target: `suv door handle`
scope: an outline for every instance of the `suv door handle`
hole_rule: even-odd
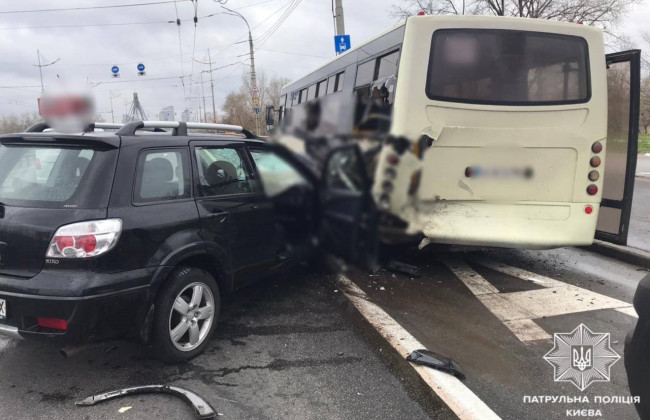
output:
[[[206,217],[211,218],[218,219],[220,223],[221,222],[222,222],[226,219],[229,214],[229,212],[228,211],[220,210],[215,210]]]

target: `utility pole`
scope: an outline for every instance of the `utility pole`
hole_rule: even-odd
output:
[[[49,63],[43,64],[41,62],[40,51],[37,49],[38,64],[33,66],[37,66],[39,69],[40,80],[41,86],[41,90],[43,93],[44,89],[43,79],[42,72],[42,67],[46,67],[54,64],[60,60],[60,57],[55,60]]]
[[[112,96],[112,90],[109,90],[109,95],[111,107],[111,111],[112,123],[115,123],[114,116],[113,103],[113,99],[118,97],[122,95],[120,94],[119,94],[116,96]]]
[[[342,0],[335,0],[335,12],[334,16],[336,25],[336,35],[345,35],[344,18]]]
[[[194,59],[193,60],[199,63],[204,64],[208,64],[209,66],[210,79],[212,96],[213,119],[213,121],[216,121],[216,108],[215,103],[214,90],[213,71],[212,64],[216,64],[211,61],[210,51],[208,48],[208,62],[204,62]],[[202,79],[202,73],[207,72],[202,70],[201,75],[201,81]],[[206,109],[205,106],[205,102],[204,105],[204,109]],[[219,69],[215,69],[213,70],[217,70]]]
[[[210,72],[210,78],[212,97],[212,102],[213,114],[212,121],[216,123],[216,109],[215,104],[214,89],[213,76],[212,67],[212,63],[210,54],[210,50],[208,48],[208,57]],[[204,105],[204,110],[205,108],[205,103]]]
[[[201,89],[203,104],[203,108],[204,112],[203,119],[204,121],[202,122],[207,122],[207,114],[205,100],[204,84],[203,79],[203,72],[200,73]],[[214,94],[213,96],[213,105],[214,103]]]
[[[235,11],[222,6],[222,7],[231,13],[225,13],[235,16],[240,17],[246,24],[248,28],[249,36],[249,43],[251,66],[251,88],[253,100],[253,106],[255,110],[256,134],[259,135],[259,123],[260,109],[261,111],[259,100],[259,90],[257,85],[254,56],[254,48],[252,35],[251,31],[250,26],[244,16],[239,13]],[[340,0],[336,1],[340,3]]]

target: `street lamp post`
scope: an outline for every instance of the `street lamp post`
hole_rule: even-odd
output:
[[[257,85],[254,56],[254,49],[252,35],[251,31],[250,26],[245,18],[240,13],[222,6],[224,9],[229,11],[231,13],[225,13],[235,16],[240,17],[246,24],[248,28],[249,38],[249,43],[251,66],[251,87],[253,99],[253,105],[255,110],[256,134],[259,135],[259,117],[260,113],[259,94],[259,90]]]

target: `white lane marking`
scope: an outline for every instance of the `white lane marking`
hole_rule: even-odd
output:
[[[480,419],[501,419],[484,402],[458,379],[452,375],[423,366],[410,364],[436,394],[440,397],[461,420]],[[346,296],[379,333],[404,357],[416,350],[426,349],[421,343],[378,306],[369,301],[365,293],[354,283],[344,275],[338,275],[338,281]]]
[[[633,317],[637,316],[632,306],[625,302],[550,278],[518,268],[499,263],[486,258],[474,258],[473,260],[486,267],[515,277],[525,281],[532,281],[544,287],[543,289],[519,292],[501,293],[484,278],[465,263],[457,259],[451,259],[444,262],[447,266],[477,297],[520,341],[527,342],[551,338],[551,336],[535,323],[533,319],[604,309],[613,309]]]
[[[472,260],[488,268],[523,280],[530,281],[545,287],[564,286],[566,283],[522,269],[501,263],[482,257],[474,257]]]
[[[628,315],[632,317],[638,318],[638,315],[636,311],[632,305],[631,307],[623,308],[619,308],[615,310],[619,312]]]
[[[603,309],[614,309],[622,313],[638,318],[632,304],[619,300],[576,286],[522,269],[510,266],[482,257],[475,257],[474,261],[486,267],[523,280],[538,280],[540,285],[554,291],[546,292],[541,290],[524,292],[507,293],[503,294],[514,303],[523,305],[533,312],[539,315],[538,317],[559,315]],[[531,308],[531,301],[525,300],[537,294],[536,299],[539,304]],[[543,304],[546,307],[538,307]]]
[[[517,319],[519,320],[504,321],[504,325],[510,329],[522,341],[532,341],[550,339],[550,335],[540,327],[531,319]]]
[[[499,290],[477,273],[463,261],[456,259],[448,261],[453,265],[454,274],[477,296],[488,294],[499,293]]]

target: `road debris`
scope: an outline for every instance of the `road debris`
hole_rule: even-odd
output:
[[[412,363],[425,366],[448,373],[461,380],[466,378],[464,374],[460,370],[460,366],[451,359],[425,349],[416,350],[407,356],[406,360]]]
[[[420,268],[414,265],[409,264],[393,260],[392,259],[386,267],[387,270],[390,271],[402,274],[405,274],[411,277],[420,277]]]
[[[113,399],[134,395],[149,394],[167,394],[179,397],[194,408],[196,416],[200,419],[213,419],[218,415],[208,402],[196,394],[183,388],[165,385],[147,385],[145,386],[131,387],[90,396],[83,400],[76,403],[77,406],[90,406]]]

